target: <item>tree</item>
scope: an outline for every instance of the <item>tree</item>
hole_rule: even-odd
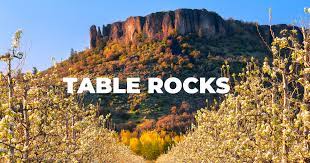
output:
[[[7,63],[7,68],[8,66],[7,73],[7,78],[8,82],[7,85],[9,90],[8,91],[8,111],[14,114],[16,110],[14,109],[12,105],[13,95],[13,87],[12,70],[12,60],[15,58],[20,59],[24,56],[23,55],[21,52],[17,51],[20,45],[20,41],[22,33],[21,29],[20,31],[19,29],[15,34],[12,40],[12,45],[10,50],[7,54],[0,56],[0,61],[3,61]],[[15,156],[14,158],[15,149],[13,145],[14,144],[13,139],[10,139],[9,142],[8,146],[10,147],[10,160],[11,162],[15,162]],[[11,138],[14,138],[15,131],[13,122],[9,123],[9,133],[11,136]],[[10,119],[10,121],[14,121],[14,115],[12,115],[12,117],[7,119]]]
[[[303,28],[303,40],[302,45],[297,38],[297,30],[285,30],[281,32],[283,37],[278,37],[274,38],[271,49],[272,49],[272,63],[266,59],[262,67],[256,64],[255,58],[248,62],[246,67],[243,72],[238,75],[232,75],[233,78],[241,80],[234,80],[233,92],[228,95],[219,106],[219,110],[215,107],[205,108],[198,112],[196,118],[197,124],[195,131],[186,136],[185,140],[181,142],[166,155],[159,158],[158,162],[168,161],[187,162],[195,162],[204,160],[210,162],[309,162],[310,156],[309,136],[310,118],[310,108],[309,104],[310,96],[310,66],[309,31]]]
[[[32,73],[35,74],[37,74],[38,73],[38,69],[35,67],[33,67]]]
[[[107,129],[105,125],[108,117],[98,116],[98,108],[92,105],[83,105],[79,102],[80,96],[76,95],[67,94],[62,84],[61,78],[56,72],[45,74],[35,71],[35,73],[20,73],[17,75],[10,75],[11,70],[7,75],[0,73],[0,160],[4,162],[66,162],[70,161],[85,162],[96,162],[100,161],[107,162],[115,161],[140,162],[144,159],[132,154],[128,148],[123,145],[116,143],[115,133]],[[10,55],[6,55],[0,59],[10,62],[16,53]],[[18,47],[13,44],[14,48]],[[5,81],[9,78],[8,83]],[[16,38],[20,38],[18,34]]]

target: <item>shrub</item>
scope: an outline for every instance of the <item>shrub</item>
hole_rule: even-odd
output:
[[[130,133],[129,131],[125,131],[123,130],[120,134],[120,138],[122,142],[123,143],[129,146],[131,150],[137,154],[143,156],[145,159],[150,160],[154,160],[160,155],[165,152],[174,144],[180,141],[182,136],[174,136],[173,138],[173,133],[169,134],[165,131],[155,132],[157,131],[144,131],[140,133],[140,137],[136,132]]]

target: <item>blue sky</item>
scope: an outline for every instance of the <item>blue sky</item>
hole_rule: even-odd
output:
[[[304,7],[310,7],[309,0],[243,0],[130,0],[115,0],[111,1],[95,0],[90,1],[82,0],[8,0],[0,0],[0,54],[6,52],[10,45],[12,35],[18,29],[22,29],[24,33],[22,44],[22,50],[28,54],[22,70],[31,70],[33,66],[38,67],[41,71],[51,66],[51,58],[54,57],[58,61],[65,59],[69,56],[71,47],[76,50],[82,50],[89,46],[89,28],[92,24],[101,25],[114,22],[114,21],[123,20],[130,16],[146,15],[153,12],[168,10],[174,10],[178,8],[190,8],[205,9],[219,13],[223,18],[232,18],[247,21],[254,21],[263,24],[268,24],[268,8],[272,7],[273,13],[273,24],[286,23],[290,24],[297,20],[305,18],[303,11]],[[0,71],[3,70],[3,64],[0,64]]]

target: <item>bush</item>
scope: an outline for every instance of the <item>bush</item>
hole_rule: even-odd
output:
[[[144,131],[140,133],[140,138],[137,132],[130,133],[129,131],[125,131],[123,130],[120,134],[120,138],[122,142],[124,144],[129,146],[131,150],[137,154],[142,156],[146,159],[149,160],[154,160],[160,155],[165,152],[174,144],[178,142],[182,139],[182,136],[178,136],[178,135],[173,137],[174,134],[169,134],[165,131],[160,131],[159,133],[155,131]]]

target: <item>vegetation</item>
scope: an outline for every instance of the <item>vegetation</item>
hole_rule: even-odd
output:
[[[175,134],[176,133],[168,133],[165,131],[158,132],[156,131],[144,131],[140,133],[136,132],[131,132],[127,130],[122,130],[120,134],[120,139],[122,143],[130,147],[131,150],[135,152],[135,153],[144,157],[145,159],[150,160],[155,160],[159,155],[164,153],[173,145],[181,141],[183,137]]]
[[[89,162],[98,161],[111,162],[115,161],[138,162],[142,162],[143,159],[131,153],[130,149],[118,143],[114,132],[109,130],[105,126],[108,117],[99,116],[97,107],[90,105],[85,106],[78,102],[80,97],[74,95],[70,96],[66,94],[59,77],[55,72],[47,75],[43,75],[36,71],[32,73],[18,74],[13,73],[13,71],[8,71],[12,76],[11,87],[8,87],[7,77],[9,76],[0,72],[0,156],[0,162],[49,162],[68,161]],[[14,42],[17,48],[19,38]],[[8,62],[7,57],[1,59]]]
[[[168,149],[183,139],[182,133],[189,131],[190,127],[194,121],[194,116],[188,112],[190,109],[189,103],[183,102],[179,107],[173,106],[171,109],[171,113],[158,119],[157,123],[152,119],[147,119],[138,125],[132,133],[128,130],[122,130],[119,136],[122,143],[130,147],[131,150],[137,154],[142,156],[148,160],[154,160],[160,155],[167,152]]]
[[[169,114],[170,107],[179,106],[184,102],[189,104],[190,108],[187,114],[192,114],[198,109],[206,106],[206,98],[210,104],[211,102],[219,97],[215,95],[205,94],[196,94],[193,96],[182,91],[180,93],[173,95],[165,93],[160,95],[150,95],[144,92],[146,88],[146,79],[150,77],[158,77],[164,80],[171,76],[176,77],[182,80],[188,77],[219,77],[221,73],[219,68],[227,59],[230,63],[232,72],[240,72],[242,68],[250,57],[256,55],[265,57],[267,53],[264,46],[259,37],[253,37],[253,34],[246,33],[241,31],[229,37],[213,39],[201,38],[195,35],[173,35],[162,40],[150,40],[146,38],[141,38],[136,42],[125,44],[120,41],[110,41],[102,48],[90,49],[80,52],[76,52],[72,50],[70,58],[64,62],[58,63],[56,67],[51,68],[43,73],[55,72],[61,77],[65,77],[69,76],[80,77],[86,76],[91,77],[118,77],[121,81],[121,87],[125,87],[125,79],[129,77],[140,77],[141,81],[141,94],[111,94],[97,95],[85,94],[84,103],[87,104],[91,103],[95,105],[99,104],[101,109],[99,113],[106,114],[111,113],[112,119],[116,126],[116,131],[127,130],[133,130],[147,119],[152,119],[156,122],[160,119],[164,121],[163,117]],[[190,125],[192,121],[187,121],[187,129]],[[238,40],[244,40],[246,43],[239,43]],[[234,48],[238,46],[239,52]],[[171,129],[179,127],[170,126]],[[236,24],[236,28],[242,25]]]
[[[144,162],[144,159],[160,162],[310,162],[310,139],[309,135],[310,121],[310,46],[310,38],[309,29],[302,29],[303,39],[298,38],[298,30],[283,30],[280,37],[274,37],[270,48],[270,57],[263,47],[267,42],[261,43],[258,36],[252,37],[241,28],[236,20],[232,24],[240,30],[228,37],[210,40],[192,35],[173,35],[162,40],[148,40],[139,35],[138,42],[126,44],[116,41],[112,41],[95,49],[77,52],[72,49],[69,59],[43,72],[34,68],[32,73],[21,73],[10,68],[14,58],[21,58],[17,51],[22,32],[17,32],[14,38],[11,53],[0,56],[0,60],[8,64],[7,74],[0,72],[0,162]],[[164,79],[174,75],[181,79],[194,76],[226,76],[231,78],[231,93],[222,97],[201,94],[191,95],[182,92],[176,95],[166,94],[155,95],[141,94],[70,95],[66,93],[60,78],[68,76],[82,77],[86,75],[90,77],[108,76],[122,79],[133,76],[142,78],[142,91],[148,77],[159,77]],[[202,105],[206,108],[196,112]],[[239,55],[242,51],[246,55]],[[253,56],[259,56],[256,60]]]
[[[273,57],[270,62],[267,58],[262,67],[258,66],[254,59],[249,62],[243,72],[238,75],[231,75],[234,79],[234,87],[232,92],[227,96],[223,102],[217,105],[203,109],[196,114],[197,126],[195,131],[186,136],[184,141],[180,142],[167,153],[159,158],[157,162],[264,162],[309,162],[310,158],[310,139],[309,135],[310,121],[310,85],[309,81],[310,67],[309,63],[310,55],[309,43],[310,39],[309,31],[303,30],[303,43],[301,44],[296,38],[296,30],[287,31],[287,30],[282,31],[283,37],[279,38],[275,38],[271,46]]]

